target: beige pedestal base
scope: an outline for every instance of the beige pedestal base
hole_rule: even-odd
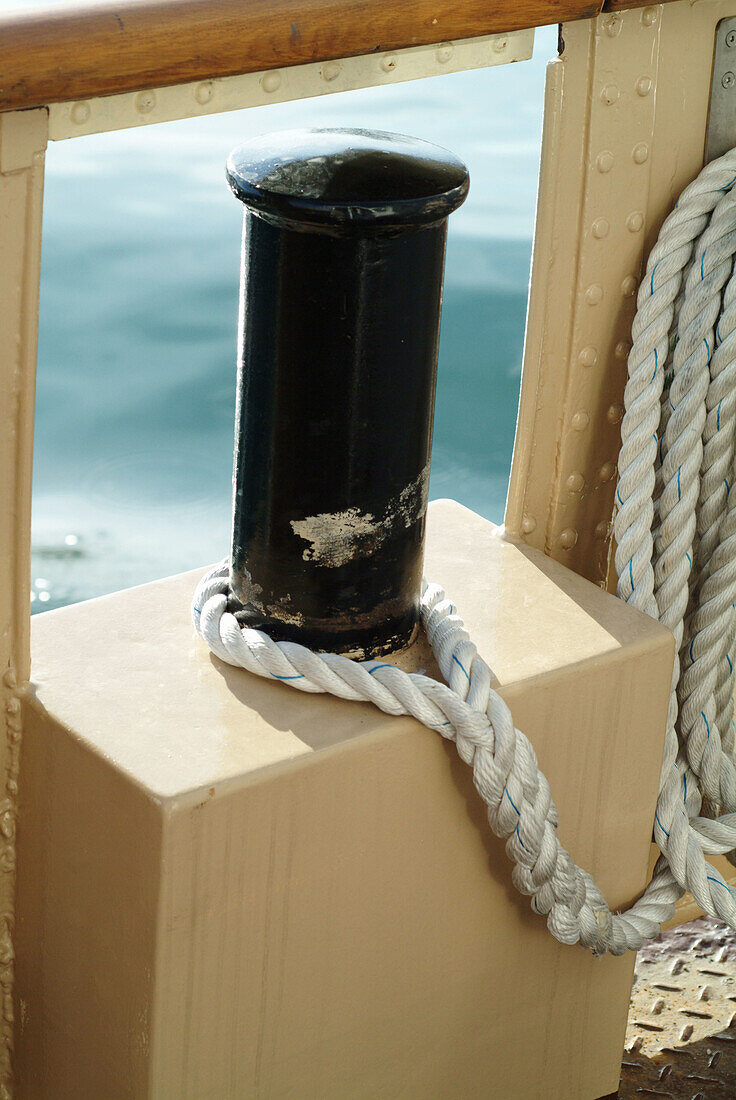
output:
[[[370,707],[297,692],[225,667],[194,637],[188,620],[195,573],[39,616],[33,622],[33,685],[23,744],[19,838],[17,1095],[24,1100],[112,1100],[143,1097],[161,1100],[399,1100],[593,1098],[616,1088],[634,958],[596,959],[582,949],[561,947],[513,888],[503,845],[490,834],[468,770],[448,744],[412,720],[391,718]],[[673,649],[669,633],[537,552],[505,542],[491,525],[452,502],[431,507],[426,572],[451,593],[550,779],[560,811],[562,841],[598,878],[613,906],[630,902],[645,882]],[[418,647],[407,660],[421,666],[427,655]]]

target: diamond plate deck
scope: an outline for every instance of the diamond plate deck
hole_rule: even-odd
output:
[[[638,953],[618,1099],[623,1100],[644,1100],[648,1097],[661,1097],[673,1100],[731,1100],[736,1097],[736,934],[718,922],[702,918],[666,932]]]

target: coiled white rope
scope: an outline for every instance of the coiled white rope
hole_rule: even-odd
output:
[[[733,274],[736,229],[736,159],[736,150],[706,167],[664,223],[639,291],[626,391],[615,527],[620,597],[666,624],[675,634],[677,649],[654,835],[662,853],[643,896],[625,913],[612,913],[590,875],[576,865],[557,837],[557,811],[529,740],[514,725],[510,710],[491,686],[492,676],[441,588],[424,584],[421,620],[447,685],[376,660],[360,663],[335,654],[315,653],[293,642],[275,642],[261,631],[241,627],[228,608],[228,564],[224,562],[201,580],[193,601],[193,624],[213,652],[225,662],[307,692],[328,692],[345,699],[370,701],[389,714],[408,714],[455,743],[460,757],[472,767],[474,784],[487,806],[490,826],[505,841],[517,890],[530,897],[533,910],[546,915],[549,931],[564,944],[580,943],[599,954],[639,948],[673,914],[675,901],[688,888],[704,911],[736,927],[736,902],[721,875],[705,860],[704,853],[732,853],[736,846],[736,768],[733,761],[733,660],[736,577],[736,495],[733,472],[736,419],[736,279]]]

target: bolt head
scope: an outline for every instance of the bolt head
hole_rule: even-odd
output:
[[[727,71],[723,76],[721,82],[723,87],[727,89],[733,87],[736,83],[736,75],[731,71]]]
[[[727,33],[725,38],[725,42],[728,48],[732,48],[736,43],[736,31],[732,30]]]

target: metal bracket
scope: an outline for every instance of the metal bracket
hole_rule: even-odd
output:
[[[706,140],[705,159],[706,163],[722,155],[736,145],[736,17],[731,17],[720,21],[716,26],[712,83]]]

